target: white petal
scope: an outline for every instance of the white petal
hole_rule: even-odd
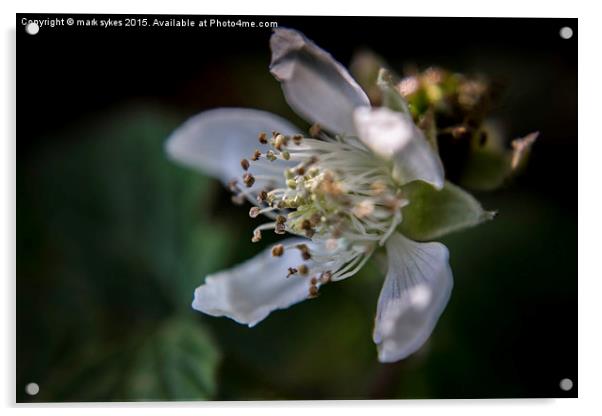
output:
[[[393,362],[405,358],[419,349],[426,341],[432,332],[450,297],[453,284],[453,278],[448,259],[448,250],[444,245],[435,242],[427,243],[417,243],[397,233],[391,236],[387,242],[388,272],[379,297],[373,338],[378,347],[379,362]]]
[[[333,133],[340,134],[355,135],[353,120],[353,110],[359,106],[370,106],[369,99],[361,88],[344,67],[329,54],[300,33],[294,30],[281,28],[275,30],[270,40],[272,55],[270,69],[272,73],[281,83],[287,103],[301,116],[311,123],[317,123]]]
[[[266,145],[261,145],[258,140],[259,132],[266,132],[270,137],[272,131],[277,131],[285,135],[298,134],[298,129],[279,116],[259,110],[239,108],[219,108],[203,112],[189,119],[171,134],[166,143],[166,150],[169,157],[183,164],[215,177],[226,183],[235,178],[240,178],[243,173],[240,163],[241,159],[251,157],[255,149],[259,149],[263,154],[268,150]],[[264,173],[263,169],[249,170],[254,174]],[[287,164],[278,159],[272,165]],[[281,174],[277,177],[283,180]],[[262,185],[258,182],[256,187]]]
[[[312,265],[311,261],[304,261],[301,256],[300,251],[295,248],[286,249],[282,257],[273,257],[270,247],[255,257],[230,269],[206,277],[205,283],[195,290],[194,299],[192,307],[197,310],[216,317],[224,316],[232,319],[239,323],[253,326],[265,318],[274,310],[283,309],[308,298],[310,282],[308,276],[293,275],[287,278],[288,268],[306,264],[311,269]],[[311,248],[309,240],[291,239],[282,242],[285,246],[290,244],[305,243]]]
[[[360,140],[376,154],[383,158],[393,162],[393,176],[403,184],[416,180],[423,180],[440,190],[444,185],[444,173],[442,164],[438,156],[428,143],[422,132],[415,125],[408,115],[393,111],[384,107],[379,108],[357,108],[354,113],[354,119]]]

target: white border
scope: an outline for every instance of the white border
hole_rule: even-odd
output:
[[[502,2],[429,0],[424,2],[395,2],[383,0],[356,3],[328,2],[321,0],[305,0],[293,3],[288,1],[271,1],[191,2],[176,0],[157,2],[144,1],[106,0],[93,3],[70,0],[55,0],[51,2],[41,1],[2,2],[0,16],[3,38],[0,71],[4,96],[0,104],[0,126],[5,134],[0,147],[0,187],[4,202],[1,206],[0,229],[3,238],[0,256],[5,270],[0,310],[3,314],[0,348],[2,375],[0,382],[0,404],[9,407],[8,414],[30,412],[36,408],[46,415],[80,414],[83,407],[87,414],[106,414],[107,408],[111,411],[123,410],[126,414],[142,411],[147,415],[164,414],[166,407],[173,411],[197,415],[201,412],[228,415],[248,414],[265,416],[274,414],[305,415],[309,412],[329,413],[340,410],[349,415],[363,415],[372,409],[381,415],[415,414],[476,415],[504,415],[513,412],[547,415],[565,415],[569,412],[601,414],[600,376],[602,348],[600,336],[602,277],[596,260],[601,256],[596,236],[600,235],[602,212],[597,181],[602,151],[602,133],[601,100],[602,70],[600,60],[601,20],[593,1],[565,1],[527,2],[523,0],[506,0]],[[14,407],[14,375],[15,303],[14,299],[15,259],[15,148],[15,16],[16,12],[97,13],[214,14],[355,15],[544,17],[578,17],[579,65],[579,358],[579,400],[457,400],[362,402],[253,402],[217,403],[58,405],[39,407]],[[558,198],[564,197],[563,190],[559,189]]]

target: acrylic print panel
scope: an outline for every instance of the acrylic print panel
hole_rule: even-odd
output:
[[[577,19],[104,15],[21,15],[17,16],[18,73],[17,152],[17,402],[111,401],[507,398],[577,396],[577,107]]]

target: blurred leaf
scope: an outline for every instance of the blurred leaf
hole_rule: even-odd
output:
[[[403,187],[403,192],[411,203],[402,209],[403,219],[400,229],[403,234],[417,241],[431,240],[459,230],[479,224],[494,217],[494,213],[490,211],[485,211],[477,200],[469,194],[450,182],[446,182],[444,188],[439,191],[427,184],[419,181],[415,181]]]
[[[167,161],[163,149],[164,139],[182,120],[155,108],[129,108],[82,122],[80,127],[45,140],[52,145],[41,149],[28,165],[21,167],[19,190],[25,194],[20,200],[20,220],[36,238],[35,243],[26,243],[28,235],[20,234],[18,262],[18,291],[30,295],[19,297],[20,334],[19,384],[34,377],[39,380],[45,400],[101,400],[174,398],[208,398],[215,390],[212,380],[217,359],[200,325],[185,321],[194,314],[190,306],[194,289],[205,275],[222,267],[227,259],[228,225],[211,219],[212,180]],[[137,354],[148,354],[152,351],[157,370],[148,390],[140,381],[130,385],[136,390],[128,391],[127,372]],[[36,347],[41,338],[47,343],[44,356],[39,356]],[[141,329],[153,331],[145,347],[138,345],[145,336]],[[170,387],[161,393],[160,384]]]
[[[215,374],[219,356],[206,331],[192,321],[181,319],[173,319],[166,322],[146,340],[136,355],[130,374],[127,378],[125,393],[128,399],[137,400],[195,400],[212,398],[216,392]]]

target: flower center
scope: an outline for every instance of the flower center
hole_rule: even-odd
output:
[[[239,194],[235,197],[241,200],[245,196],[255,204],[248,214],[253,218],[261,214],[274,218],[274,222],[261,225],[254,230],[252,242],[260,241],[262,231],[272,229],[278,234],[290,233],[310,238],[315,248],[311,254],[305,244],[303,253],[305,260],[312,259],[312,273],[321,276],[310,287],[310,293],[326,280],[341,280],[354,274],[367,260],[377,245],[382,245],[401,222],[401,208],[408,203],[391,175],[391,167],[373,155],[356,137],[329,136],[316,125],[309,130],[312,137],[286,136],[274,131],[269,139],[266,133],[259,133],[259,143],[269,146],[264,155],[257,149],[249,159],[241,160],[244,184],[250,189],[256,182],[263,185],[254,200],[248,190],[238,187],[233,181],[231,188]],[[289,269],[289,277],[308,267],[304,266]],[[291,247],[275,246],[279,248],[274,255],[281,255],[283,250]],[[261,172],[254,175],[253,171]]]

